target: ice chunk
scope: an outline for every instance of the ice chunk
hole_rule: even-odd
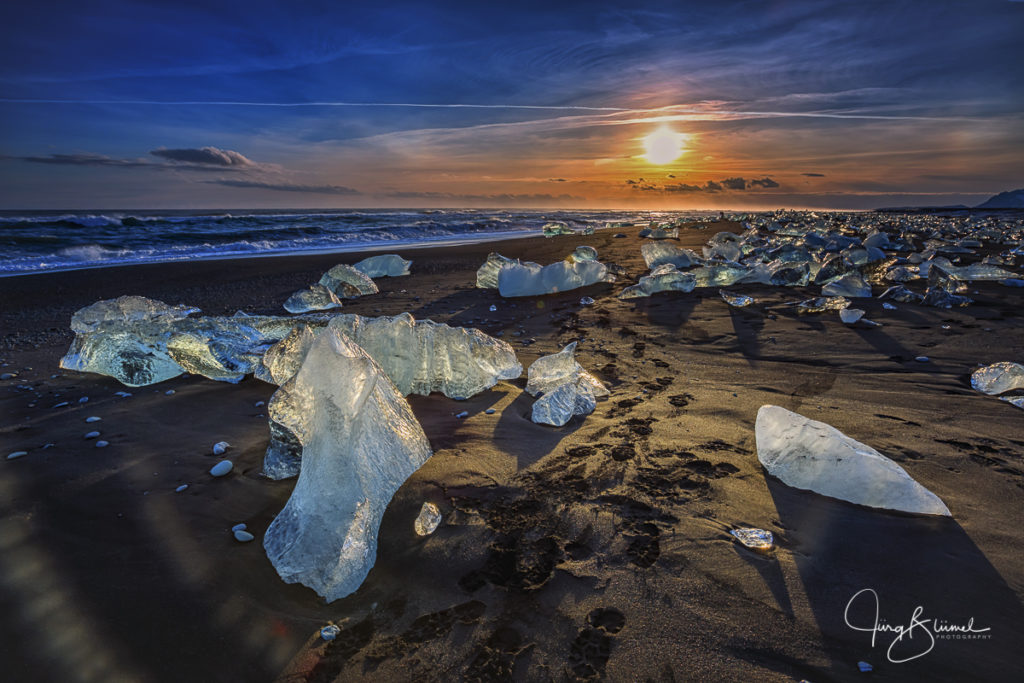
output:
[[[639,235],[653,240],[674,239],[678,239],[679,233],[679,228],[667,229],[663,227],[656,227],[646,230],[640,231]]]
[[[408,404],[376,362],[338,330],[329,328],[318,336],[295,377],[292,392],[302,407],[309,436],[303,448],[301,473],[289,501],[267,529],[263,545],[272,564],[285,582],[306,584],[329,602],[349,595],[359,587],[375,562],[379,525],[386,506],[402,483],[431,456],[430,445]]]
[[[1015,277],[1015,273],[989,264],[977,263],[962,267],[955,266],[947,259],[943,257],[937,257],[932,260],[932,267],[940,268],[950,279],[963,281],[998,280]]]
[[[1006,402],[1019,408],[1024,409],[1024,396],[1006,396],[999,399]]]
[[[566,235],[573,234],[573,230],[568,227],[565,223],[559,222],[551,222],[544,225],[542,228],[543,235],[548,238],[560,235]]]
[[[989,365],[974,371],[971,377],[972,387],[979,392],[990,395],[996,395],[1018,389],[1024,389],[1024,364],[1004,361]]]
[[[852,272],[844,275],[823,286],[821,291],[823,295],[830,296],[839,296],[860,298],[871,297],[871,287],[858,272]]]
[[[745,267],[733,264],[735,265],[724,265],[704,266],[688,271],[695,276],[696,287],[727,286],[737,283],[750,275],[750,270]]]
[[[664,242],[650,242],[642,245],[641,250],[642,255],[649,269],[653,269],[660,265],[670,263],[679,268],[687,268],[701,263],[700,257],[692,250],[683,248]]]
[[[413,261],[404,259],[400,256],[395,254],[385,254],[369,257],[353,265],[354,268],[372,278],[381,277],[394,277],[410,275],[409,267]]]
[[[333,267],[322,276],[318,283],[329,289],[340,298],[353,298],[364,295],[376,293],[380,290],[370,277],[351,266],[344,264],[340,264]]]
[[[115,299],[103,300],[78,310],[72,315],[71,326],[72,331],[79,333],[95,331],[101,323],[110,321],[123,322],[168,322],[185,318],[193,313],[200,312],[198,308],[182,305],[172,306],[160,301],[140,296],[122,296]]]
[[[774,545],[774,538],[772,533],[766,530],[755,528],[739,528],[730,530],[730,534],[746,547],[756,550],[770,550]]]
[[[852,324],[862,319],[865,314],[865,310],[857,309],[844,308],[839,310],[839,315],[842,322],[846,324]]]
[[[730,293],[724,290],[720,290],[720,297],[729,305],[735,307],[745,307],[756,303],[756,300],[752,297],[744,295]]]
[[[531,419],[534,423],[561,426],[565,424],[575,415],[588,415],[596,409],[596,399],[592,385],[589,381],[580,378],[560,385],[553,390],[540,397],[533,405]]]
[[[584,245],[577,246],[573,253],[569,255],[569,260],[574,262],[589,261],[597,261],[598,253],[595,247]]]
[[[477,270],[477,287],[481,288],[498,289],[498,272],[504,267],[519,264],[519,260],[505,257],[495,252],[489,253],[486,262]]]
[[[834,297],[822,297],[801,301],[796,304],[798,312],[803,313],[818,313],[830,310],[841,310],[849,307],[850,301],[844,297],[838,296]]]
[[[827,424],[815,421],[777,406],[765,405],[758,412],[755,429],[758,459],[768,472],[788,485],[862,505],[920,514],[951,515],[940,499],[915,481],[901,467],[872,448],[849,437]]]
[[[122,327],[107,323],[90,332],[77,334],[65,356],[61,358],[59,365],[63,369],[100,374],[112,377],[127,386],[137,387],[161,382],[183,374],[185,370],[172,359],[163,340],[143,338],[129,327]]]
[[[961,286],[966,287],[962,282],[954,280],[947,275],[941,268],[934,267],[929,270],[928,281],[928,287],[922,300],[925,305],[948,309],[954,307],[962,307],[970,304],[973,300],[968,297],[957,294]]]
[[[591,285],[600,282],[614,282],[614,277],[603,263],[592,261],[572,262],[562,261],[542,267],[534,263],[519,263],[505,266],[498,271],[498,288],[501,295],[506,297],[533,296],[561,292]]]
[[[303,313],[316,310],[325,310],[340,307],[342,303],[334,292],[321,284],[314,284],[309,289],[296,291],[285,302],[283,306],[289,313]]]
[[[577,342],[572,342],[557,353],[542,357],[533,362],[528,369],[528,379],[525,391],[534,397],[541,393],[549,393],[564,384],[580,381],[591,388],[596,397],[609,396],[609,392],[597,378],[585,370],[574,358]]]
[[[879,296],[880,299],[889,298],[902,303],[922,303],[923,296],[912,291],[903,286],[898,285],[890,287]]]
[[[442,520],[442,516],[437,505],[431,502],[425,502],[422,506],[419,514],[414,522],[414,527],[415,533],[421,536],[426,536],[432,534],[437,528]]]
[[[217,325],[178,332],[171,332],[166,345],[169,356],[188,372],[216,380],[236,383],[255,370],[269,344],[264,344],[264,338],[254,329],[241,324],[233,328]]]
[[[693,290],[696,284],[696,278],[691,272],[681,272],[671,262],[658,266],[647,275],[641,277],[638,284],[625,288],[618,296],[622,299],[645,297],[658,292],[667,291],[674,291],[689,292]]]
[[[292,329],[285,338],[272,345],[264,354],[259,365],[255,371],[255,376],[259,379],[280,386],[293,376],[299,369],[318,331],[308,324],[299,324]]]

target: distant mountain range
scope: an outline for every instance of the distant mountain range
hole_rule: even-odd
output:
[[[1024,189],[1016,189],[997,194],[975,208],[982,209],[1024,209]]]

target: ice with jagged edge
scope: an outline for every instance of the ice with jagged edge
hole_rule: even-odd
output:
[[[661,265],[670,263],[679,268],[686,268],[700,264],[702,260],[694,251],[664,242],[655,241],[646,243],[641,246],[642,256],[649,269],[653,269]]]
[[[102,323],[110,321],[117,322],[170,322],[186,318],[192,314],[200,312],[199,308],[181,305],[169,305],[161,301],[133,295],[126,295],[114,299],[102,300],[78,310],[73,315],[71,321],[71,330],[76,333],[92,332]]]
[[[61,368],[110,376],[128,386],[143,386],[160,382],[188,372],[221,381],[237,382],[260,365],[262,356],[270,346],[282,339],[298,324],[326,325],[326,318],[322,316],[287,317],[283,316],[251,316],[247,315],[176,318],[165,314],[166,305],[157,301],[150,318],[141,318],[137,310],[125,310],[121,319],[114,318],[116,307],[106,307],[105,319],[89,321],[87,331],[77,333],[68,351],[60,362]]]
[[[866,506],[922,514],[950,516],[949,510],[937,496],[911,478],[904,469],[872,448],[849,437],[828,424],[816,421],[774,405],[760,407],[756,418],[755,433],[758,458],[768,473],[790,486],[813,491],[820,494]]]
[[[752,297],[745,295],[731,293],[724,290],[720,290],[720,297],[730,306],[740,308],[749,306],[755,304],[756,300]]]
[[[520,263],[518,259],[507,258],[496,252],[490,252],[484,264],[477,270],[477,280],[476,284],[477,288],[498,289],[498,274],[501,269],[507,266],[515,265]]]
[[[357,270],[372,278],[381,277],[396,277],[410,275],[411,260],[407,260],[396,254],[384,254],[369,257],[357,263],[353,267]]]
[[[333,317],[327,328],[342,332],[374,358],[402,393],[426,395],[438,390],[451,398],[464,399],[486,390],[502,380],[518,378],[522,373],[522,367],[510,345],[473,328],[452,327],[428,320],[416,321],[408,312],[397,316],[376,318],[347,314]],[[299,326],[265,353],[262,367],[256,373],[257,377],[281,386],[268,403],[268,418],[271,424],[271,441],[264,459],[264,473],[273,480],[296,475],[300,467],[300,447],[306,438],[301,415],[291,397],[291,379],[312,347],[317,332],[315,328]]]
[[[614,275],[610,273],[606,265],[597,261],[562,261],[544,266],[529,262],[504,265],[498,272],[498,287],[500,295],[507,297],[536,296],[572,290],[601,282],[614,282]]]
[[[655,293],[667,291],[691,292],[696,284],[696,278],[692,273],[679,271],[674,264],[666,263],[656,267],[647,275],[641,277],[636,285],[625,288],[619,295],[619,299],[625,299],[647,297]]]
[[[559,426],[566,424],[572,416],[590,414],[596,407],[596,398],[610,395],[608,389],[594,376],[583,368],[574,358],[577,342],[572,342],[559,352],[539,358],[529,367],[526,392],[534,396],[543,395],[535,402],[531,418],[534,422]]]
[[[939,267],[950,279],[962,281],[999,280],[1016,277],[1016,273],[986,263],[977,263],[961,267],[954,266],[949,260],[944,257],[932,258],[931,267]]]
[[[574,262],[591,261],[596,261],[598,257],[597,249],[591,246],[586,245],[576,246],[574,251],[569,255],[568,259]]]
[[[550,222],[541,227],[543,236],[547,238],[563,235],[570,235],[575,232],[564,223],[560,222]]]
[[[870,298],[872,293],[870,284],[866,282],[861,274],[857,272],[850,272],[830,282],[822,287],[822,294],[826,296],[838,296],[858,298]]]
[[[1002,361],[975,370],[971,376],[972,387],[979,392],[990,395],[996,395],[1019,389],[1024,389],[1024,365],[1014,362]]]
[[[354,298],[365,295],[377,293],[379,289],[370,277],[352,266],[344,264],[340,264],[333,267],[322,276],[318,283],[327,288],[340,298]]]
[[[289,313],[302,313],[319,310],[326,310],[341,307],[342,303],[333,291],[321,284],[315,284],[307,289],[297,291],[286,300],[283,306]]]
[[[290,499],[266,531],[263,544],[268,557],[284,582],[305,584],[331,603],[358,590],[376,560],[377,537],[382,516],[394,493],[432,454],[429,442],[405,399],[376,362],[337,329],[329,329],[318,335],[294,379],[291,392],[305,418],[307,435],[302,454],[303,465]]]

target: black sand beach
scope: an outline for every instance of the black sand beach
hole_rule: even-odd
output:
[[[714,288],[621,301],[616,294],[646,271],[635,227],[621,240],[613,232],[400,252],[413,260],[412,276],[378,279],[381,293],[345,302],[343,313],[414,316],[499,333],[515,347],[523,366],[578,339],[578,361],[608,384],[613,394],[591,415],[556,428],[531,423],[525,376],[458,403],[439,395],[409,398],[436,454],[396,493],[383,520],[377,563],[358,593],[327,605],[304,586],[283,584],[263,552],[261,536],[288,498],[293,482],[270,482],[259,474],[269,434],[263,406],[276,387],[250,378],[235,386],[187,376],[115,396],[124,387],[112,379],[59,370],[75,309],[128,293],[200,307],[205,314],[284,313],[281,302],[335,264],[359,261],[359,253],[162,264],[0,278],[0,357],[14,377],[0,381],[2,453],[26,449],[30,455],[0,464],[0,600],[4,681],[297,681],[402,680],[825,681],[863,680],[857,661],[873,664],[872,680],[1016,680],[1024,666],[1020,625],[1024,622],[1024,505],[1024,412],[971,389],[968,377],[977,364],[1024,358],[1024,290],[972,282],[974,305],[949,311],[907,304],[885,311],[877,299],[857,301],[882,328],[845,327],[834,313],[799,315],[777,304],[818,295],[818,288],[732,287],[759,300],[750,310],[729,308]],[[755,455],[754,418],[764,404],[775,404],[825,422],[891,457],[948,505],[953,518],[934,519],[864,508],[791,488],[766,475]],[[618,282],[555,295],[506,300],[473,284],[489,250],[546,264],[563,258],[582,243],[625,270]],[[902,664],[885,657],[893,634],[854,631],[843,620],[849,599],[866,587],[878,593],[883,619],[905,625],[918,605],[925,617],[990,629],[983,639],[937,639],[929,652]],[[740,525],[772,530],[778,547],[767,555],[745,550],[727,532]],[[411,523],[426,500],[438,503],[446,520],[432,536],[417,537]],[[214,442],[229,441],[235,472],[219,480],[208,475]],[[697,249],[715,232],[740,226],[722,223],[683,231],[679,245]],[[83,438],[90,414],[110,446],[102,450]],[[892,656],[921,654],[929,646],[921,633]],[[229,529],[245,522],[258,541],[239,545]],[[343,630],[330,644],[318,639],[318,629],[331,621]],[[866,601],[849,613],[858,624],[870,622]]]

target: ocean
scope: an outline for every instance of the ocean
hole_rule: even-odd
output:
[[[314,252],[337,252],[367,250],[395,250],[410,246],[456,244],[539,235],[545,222],[560,221],[575,229],[602,229],[620,223],[675,220],[690,217],[697,221],[714,212],[580,211],[461,210],[327,210],[312,212],[290,211],[112,211],[106,212],[0,211],[0,276],[117,265]]]

